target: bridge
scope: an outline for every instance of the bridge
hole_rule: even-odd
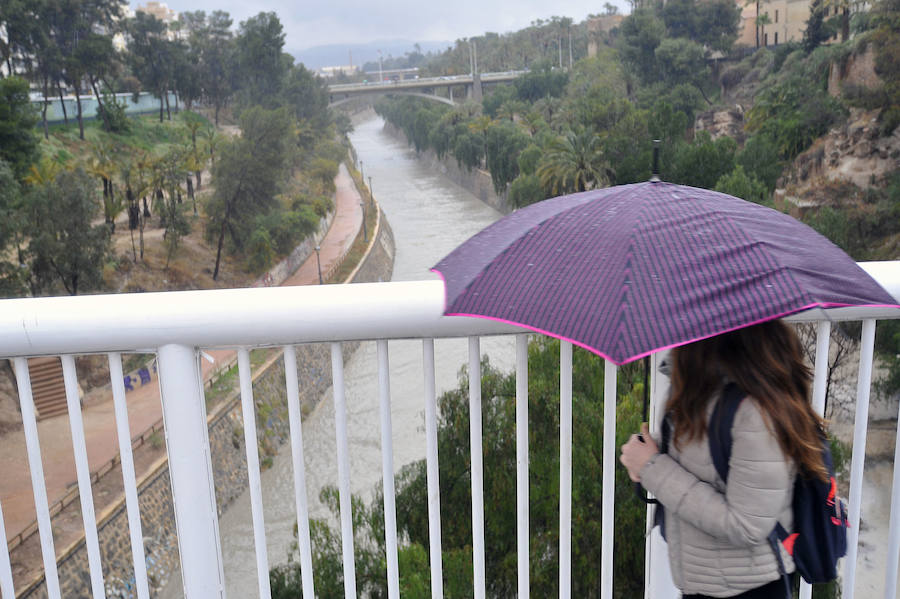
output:
[[[357,97],[369,95],[379,95],[398,94],[415,95],[450,104],[454,103],[454,88],[465,87],[464,97],[480,101],[484,86],[510,82],[529,71],[526,70],[431,77],[404,80],[370,81],[358,83],[328,85],[330,106],[337,106]],[[439,89],[447,89],[446,96],[440,96],[435,93]]]

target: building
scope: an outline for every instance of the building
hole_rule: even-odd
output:
[[[167,26],[178,20],[178,14],[165,3],[154,0],[150,0],[144,5],[139,6],[136,10],[138,12],[143,12],[151,15],[164,22]]]
[[[350,76],[356,75],[359,71],[359,67],[352,65],[345,65],[341,66],[332,66],[322,67],[319,69],[319,73],[322,77],[330,79],[335,78],[341,75]]]
[[[760,23],[758,45],[770,47],[793,41],[800,41],[803,37],[810,14],[811,0],[762,0],[745,4],[743,0],[735,0],[741,9],[741,30],[736,44],[751,47],[757,47],[756,28],[757,14],[760,18]],[[868,10],[869,4],[865,2],[850,1],[851,14]],[[827,19],[838,15],[841,9],[837,6],[825,6],[824,18]]]

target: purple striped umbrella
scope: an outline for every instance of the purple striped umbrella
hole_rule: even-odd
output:
[[[780,212],[721,193],[660,181],[613,187],[550,199],[519,210],[481,231],[450,253],[432,269],[444,278],[446,295],[445,314],[481,317],[508,322],[575,343],[621,365],[651,353],[816,307],[871,306],[897,306],[897,302],[846,254],[811,228]]]

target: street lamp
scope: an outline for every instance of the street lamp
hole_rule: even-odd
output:
[[[323,280],[321,268],[320,257],[320,247],[318,244],[315,249],[317,260],[317,265],[319,284],[321,285],[323,284]]]
[[[363,162],[360,158],[359,163],[361,178],[364,182],[365,178],[363,172]]]
[[[367,229],[366,218],[367,216],[366,205],[364,201],[360,200],[359,204],[362,210],[363,214],[363,223],[364,241],[366,244],[368,240],[367,237]]]
[[[372,177],[370,176],[368,177],[369,185],[369,190],[370,200],[374,208],[374,196],[372,188]]]

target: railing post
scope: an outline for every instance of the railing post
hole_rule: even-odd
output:
[[[159,348],[159,378],[164,420],[184,593],[187,599],[214,597],[225,597],[222,559],[214,485],[210,457],[205,401],[195,349],[182,345],[165,345]]]

